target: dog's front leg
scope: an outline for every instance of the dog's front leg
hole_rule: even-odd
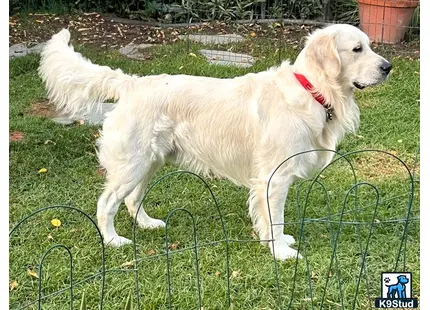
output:
[[[249,202],[250,214],[254,224],[254,228],[263,242],[270,240],[268,244],[272,253],[276,259],[283,260],[291,258],[301,257],[297,250],[291,248],[289,245],[296,243],[294,239],[291,235],[284,235],[283,231],[284,215],[284,207],[289,187],[291,183],[290,178],[280,177],[273,177],[270,183],[269,195],[267,200],[267,180],[257,181],[251,189]],[[269,206],[266,204],[269,199]],[[269,216],[269,207],[270,209],[270,219]]]

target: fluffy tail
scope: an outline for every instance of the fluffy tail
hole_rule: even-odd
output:
[[[108,99],[119,99],[122,92],[128,89],[128,83],[136,78],[125,74],[120,69],[114,70],[106,66],[100,66],[93,64],[89,60],[84,58],[81,54],[74,51],[73,47],[69,45],[70,37],[70,33],[67,29],[63,29],[48,41],[41,54],[41,61],[38,71],[47,89],[48,98],[56,105],[57,109],[61,110],[70,115],[74,115],[85,110],[90,110],[94,104],[98,104]]]

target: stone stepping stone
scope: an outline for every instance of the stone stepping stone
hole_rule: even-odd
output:
[[[28,48],[25,44],[21,43],[17,44],[16,44],[9,47],[9,58],[13,58],[20,57],[27,55],[31,53],[40,53],[45,45],[45,43],[40,43],[30,48]]]
[[[179,35],[179,39],[186,40],[187,38],[192,41],[199,43],[208,44],[221,44],[236,43],[241,42],[245,40],[245,38],[240,35],[236,34],[214,35],[198,35],[193,34],[189,35]]]
[[[139,60],[144,60],[148,59],[148,56],[143,54],[141,51],[151,47],[155,45],[153,44],[138,44],[130,43],[125,46],[121,48],[120,48],[119,52],[123,55],[129,58]]]
[[[74,122],[83,120],[85,124],[94,125],[101,125],[105,118],[105,113],[112,111],[115,107],[115,104],[109,103],[102,103],[100,104],[95,104],[89,112],[85,112],[80,115],[76,115],[72,117],[64,116],[59,116],[52,119],[57,123],[63,125],[69,125],[74,123]]]
[[[253,57],[249,55],[229,52],[225,51],[209,50],[203,50],[198,51],[205,56],[208,62],[213,64],[229,66],[250,67],[254,64],[255,61]]]

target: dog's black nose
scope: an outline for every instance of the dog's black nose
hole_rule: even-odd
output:
[[[382,71],[386,74],[388,74],[390,71],[392,67],[391,63],[390,63],[386,61],[384,61],[380,67]]]

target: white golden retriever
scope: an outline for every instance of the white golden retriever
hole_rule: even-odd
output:
[[[289,186],[297,179],[307,178],[330,162],[333,156],[331,152],[313,152],[295,157],[282,166],[271,180],[269,190],[270,220],[266,196],[266,190],[270,176],[279,163],[288,157],[299,152],[319,148],[334,149],[346,133],[355,131],[359,124],[359,110],[353,98],[354,90],[377,84],[385,80],[392,65],[370,49],[368,36],[351,25],[339,24],[317,30],[308,37],[306,44],[293,65],[287,62],[267,71],[228,79],[180,75],[163,75],[141,77],[128,75],[119,70],[93,64],[69,47],[70,33],[64,28],[48,42],[42,53],[39,72],[46,85],[49,99],[60,109],[73,115],[92,105],[110,98],[117,99],[116,108],[107,114],[99,142],[98,157],[107,174],[105,189],[98,201],[97,210],[98,224],[106,243],[116,247],[132,242],[118,235],[114,227],[114,218],[123,199],[129,212],[143,228],[164,227],[163,221],[149,217],[143,209],[137,210],[149,182],[159,168],[168,161],[201,174],[211,174],[229,179],[250,189],[249,212],[255,229],[261,240],[272,240],[271,252],[279,260],[301,256],[288,245],[294,244],[294,237],[283,234],[283,225],[276,225],[284,222],[284,206]]]

